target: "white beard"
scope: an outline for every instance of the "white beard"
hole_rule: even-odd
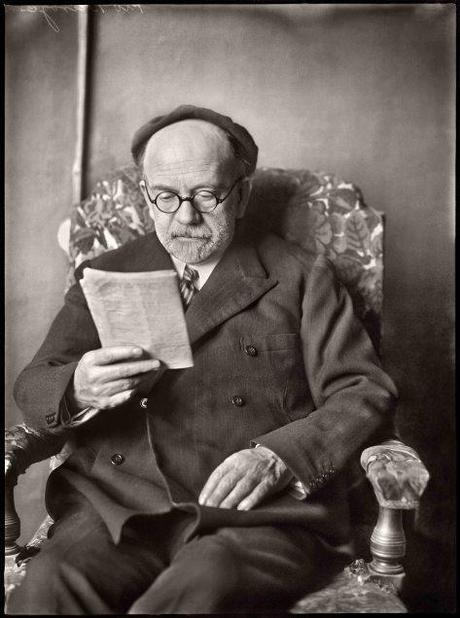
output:
[[[177,229],[169,229],[166,233],[157,229],[157,234],[160,241],[168,252],[181,261],[185,263],[192,264],[199,263],[207,259],[214,253],[225,249],[230,243],[233,237],[235,228],[235,220],[233,218],[224,222],[219,222],[213,230],[206,226],[187,226],[186,230]],[[186,238],[176,235],[184,233]],[[190,240],[189,236],[195,236]]]

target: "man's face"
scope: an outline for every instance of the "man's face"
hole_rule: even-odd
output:
[[[203,262],[217,252],[222,251],[229,245],[234,234],[236,219],[244,215],[248,190],[246,181],[238,182],[228,197],[211,212],[201,213],[195,210],[190,201],[184,201],[176,212],[172,214],[161,212],[149,198],[155,199],[161,192],[170,191],[184,197],[189,197],[202,190],[214,192],[218,198],[224,197],[241,174],[240,165],[235,160],[225,133],[210,123],[199,120],[185,120],[166,127],[153,136],[147,144],[144,159],[144,176],[148,191],[141,187],[155,225],[157,236],[167,251],[181,261],[191,264]]]

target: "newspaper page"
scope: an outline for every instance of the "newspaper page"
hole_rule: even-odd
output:
[[[173,270],[122,273],[86,268],[81,283],[86,299],[103,347],[128,344],[133,344],[141,347],[154,358],[161,360],[169,369],[178,369],[194,366],[177,278],[177,273]]]

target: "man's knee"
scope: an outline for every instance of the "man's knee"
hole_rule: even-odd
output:
[[[8,614],[33,614],[56,613],[56,604],[55,591],[57,587],[56,583],[59,578],[60,567],[59,563],[51,556],[41,552],[27,564],[27,568],[25,576],[21,583],[12,591],[9,597],[6,610]]]
[[[232,607],[237,606],[238,599],[241,594],[242,584],[239,566],[234,554],[226,544],[210,536],[191,543],[185,546],[175,559],[169,568],[161,574],[151,588],[132,606],[130,613],[210,613],[222,611],[231,611]]]
[[[187,587],[203,597],[217,610],[222,602],[226,602],[240,590],[241,584],[241,569],[234,553],[229,546],[217,538],[209,537],[208,541],[201,540],[201,546],[194,560],[195,568],[191,572]]]
[[[101,614],[112,613],[109,608],[85,576],[76,568],[64,559],[57,560],[52,554],[43,553],[38,555],[29,563],[25,577],[20,586],[13,591],[9,600],[7,611],[11,614],[78,614],[93,613]]]

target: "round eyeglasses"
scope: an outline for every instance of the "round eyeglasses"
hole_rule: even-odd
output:
[[[181,196],[174,192],[170,191],[161,191],[153,200],[148,189],[148,183],[145,176],[143,180],[146,192],[150,201],[162,212],[168,214],[173,214],[178,211],[183,202],[189,201],[194,209],[201,213],[208,213],[213,211],[216,207],[227,199],[237,184],[244,177],[239,177],[234,183],[226,195],[220,199],[214,192],[207,190],[202,190],[197,192],[190,196]]]

